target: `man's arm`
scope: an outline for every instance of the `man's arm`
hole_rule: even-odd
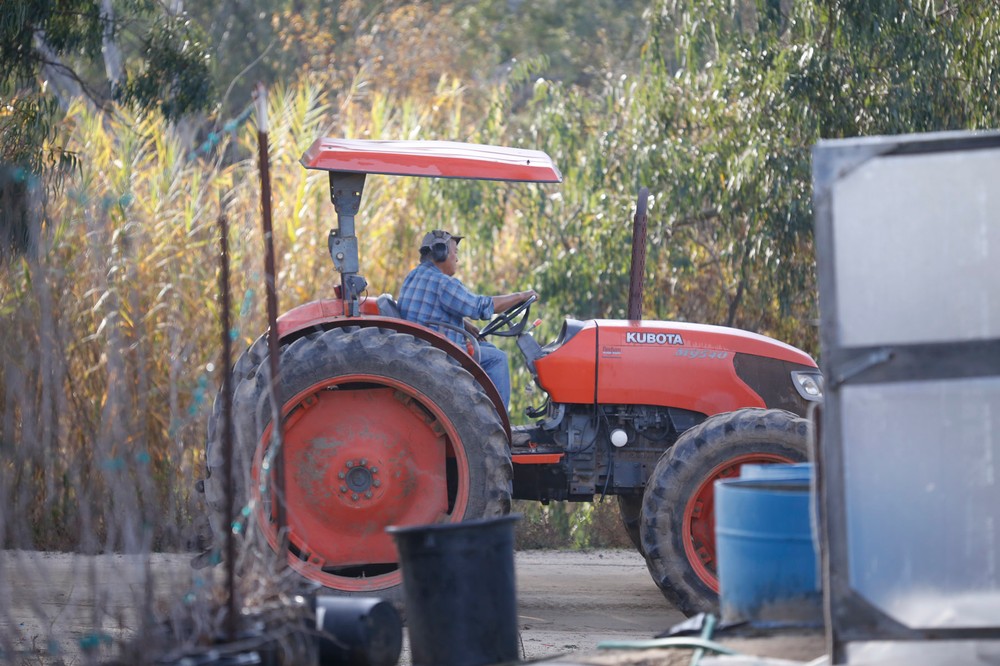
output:
[[[492,299],[494,308],[494,312],[499,313],[504,311],[526,300],[532,296],[537,297],[537,293],[533,290],[522,291],[510,294],[493,296]]]

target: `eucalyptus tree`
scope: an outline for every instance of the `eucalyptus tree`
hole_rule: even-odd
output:
[[[112,4],[111,0],[68,0],[56,3],[45,0],[3,0],[0,16],[0,94],[6,111],[0,115],[0,128],[4,139],[0,156],[5,162],[23,163],[37,170],[63,158],[57,146],[45,144],[52,136],[52,124],[75,99],[99,109],[115,99],[162,112],[170,119],[204,108],[210,103],[209,66],[200,32],[183,13],[175,13],[150,0],[126,0]]]
[[[79,156],[67,149],[58,123],[72,104],[81,103],[103,110],[113,99],[145,109],[156,109],[169,118],[177,118],[210,104],[209,65],[198,29],[183,15],[150,0],[60,0],[1,0],[0,13],[0,166],[0,257],[26,249],[31,235],[26,227],[32,216],[25,214],[27,192],[51,185],[65,169],[76,165]]]
[[[661,0],[654,11],[641,100],[648,142],[662,147],[645,153],[647,169],[665,196],[661,225],[652,233],[670,247],[657,274],[667,311],[677,316],[761,330],[816,351],[816,333],[810,322],[816,315],[809,150],[821,138],[996,127],[1000,119],[1000,17],[991,1],[935,2],[836,0],[801,2],[709,0]]]

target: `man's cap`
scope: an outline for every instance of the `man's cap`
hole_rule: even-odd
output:
[[[455,235],[442,230],[433,230],[425,235],[420,246],[420,250],[429,250],[436,243],[448,243],[453,238],[458,244],[465,236]]]

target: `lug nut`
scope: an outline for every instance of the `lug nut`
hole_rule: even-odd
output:
[[[378,468],[376,467],[371,467],[370,470],[372,474],[374,474],[378,473]]]
[[[342,493],[346,493],[348,490],[347,486],[343,485],[340,488],[340,489]]]
[[[348,468],[352,468],[354,465],[354,461],[350,460],[348,460],[345,466]]]
[[[365,493],[365,497],[369,499],[371,499],[373,495],[372,490],[371,492],[370,490]]]
[[[338,474],[338,478],[343,479],[346,477],[345,473],[343,472],[339,472]]]
[[[379,487],[381,484],[380,480],[377,479],[373,481],[373,486],[375,487]]]
[[[353,493],[355,494],[352,494],[352,500],[356,501],[360,498],[359,497],[357,493]]]
[[[367,464],[367,460],[365,459],[361,459],[360,461],[360,465],[363,466],[364,466]]]

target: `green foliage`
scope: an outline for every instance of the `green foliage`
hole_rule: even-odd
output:
[[[0,14],[0,135],[3,139],[0,157],[4,163],[15,164],[41,176],[74,165],[76,156],[54,140],[55,129],[67,108],[74,102],[71,96],[74,88],[97,106],[102,106],[114,95],[139,109],[156,109],[172,120],[207,107],[212,103],[208,63],[198,27],[182,16],[169,15],[158,5],[145,0],[126,0],[115,4],[116,15],[104,15],[99,0],[7,0]],[[112,53],[119,48],[125,57],[123,80],[108,81],[114,69]],[[99,65],[107,57],[107,68]]]
[[[633,0],[596,0],[568,3],[557,0],[478,0],[457,3],[459,20],[478,48],[483,50],[481,57],[488,63],[510,63],[545,56],[547,65],[542,73],[546,78],[587,87],[595,81],[599,82],[607,72],[622,73],[635,67],[639,48],[645,36],[646,27],[643,14],[648,2]]]
[[[98,0],[66,0],[56,3],[40,0],[11,0],[0,14],[0,90],[9,96],[22,89],[37,90],[41,88],[40,73],[43,66],[48,66],[76,81],[89,96],[100,102],[106,98],[110,82],[93,74],[95,62],[108,55],[105,51],[112,46],[122,49],[135,70],[123,81],[115,82],[124,89],[123,98],[143,108],[159,108],[171,117],[206,108],[211,103],[206,52],[199,27],[183,14],[171,14],[147,0],[126,0],[115,4],[115,15],[105,15]]]
[[[212,82],[206,45],[198,27],[186,16],[162,16],[141,39],[141,58],[131,66],[118,92],[119,99],[127,104],[142,108],[157,108],[166,119],[175,119],[208,108],[213,97]]]
[[[205,41],[214,57],[213,85],[217,90],[224,93],[231,87],[227,99],[212,100],[225,105],[224,112],[228,114],[239,113],[257,81],[272,84],[278,78],[276,71],[282,61],[273,56],[277,55],[275,29],[272,25],[272,17],[281,11],[277,8],[286,3],[263,3],[246,0],[220,0],[216,2],[186,3],[192,19],[205,32]],[[315,31],[320,31],[325,27],[321,24],[312,26]]]
[[[670,242],[669,261],[657,270],[663,291],[671,296],[672,310],[681,318],[733,325],[769,333],[816,353],[816,332],[807,322],[816,316],[809,149],[820,138],[997,126],[999,22],[987,1],[938,5],[889,2],[792,3],[786,16],[775,3],[667,1],[657,4],[640,103],[646,119],[646,142],[660,142],[663,149],[649,153],[650,188],[666,196],[668,219],[663,239]]]
[[[56,54],[77,53],[86,58],[99,58],[105,25],[100,15],[99,3],[89,0],[67,0],[57,3],[46,0],[7,0],[0,12],[0,84],[5,88],[12,85],[18,87],[33,80],[46,57],[36,48],[36,31],[44,31],[46,41]]]
[[[216,55],[215,84],[220,90],[231,89],[232,93],[222,101],[227,114],[238,113],[238,99],[245,98],[256,80],[272,84],[285,83],[304,73],[329,83],[331,91],[347,91],[359,78],[368,90],[418,97],[432,92],[443,78],[455,77],[468,84],[467,95],[489,94],[491,85],[508,77],[520,62],[546,58],[543,76],[587,87],[600,80],[606,70],[633,71],[646,30],[642,15],[647,2],[634,0],[590,0],[578,3],[542,2],[509,2],[505,0],[462,0],[423,2],[408,0],[346,0],[332,4],[307,0],[252,3],[240,0],[189,5],[189,10],[208,35]]]
[[[77,165],[77,156],[58,143],[58,105],[55,99],[36,93],[25,93],[9,98],[0,113],[0,164],[16,165],[32,174],[48,173],[56,177]]]
[[[601,501],[581,503],[553,502],[546,504],[522,500],[513,502],[512,512],[522,515],[516,528],[515,545],[516,550],[554,549],[633,548],[632,544],[622,525],[616,501]]]

